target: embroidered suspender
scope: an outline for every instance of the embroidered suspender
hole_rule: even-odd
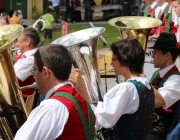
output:
[[[58,92],[53,95],[54,96],[61,96],[66,98],[70,100],[74,105],[78,113],[79,117],[81,121],[84,132],[84,133],[86,140],[93,140],[94,138],[94,117],[93,112],[89,104],[89,103],[86,102],[88,109],[88,114],[89,122],[89,126],[87,123],[83,113],[78,103],[74,97],[72,95],[65,92]]]
[[[180,75],[180,72],[174,71],[176,72],[172,72],[166,76],[161,79],[163,80],[159,83],[158,88],[162,87],[165,81],[172,75]],[[156,76],[159,72],[161,70],[157,69],[159,70],[156,70],[150,80],[150,83],[152,83]]]
[[[166,16],[164,20],[167,20],[167,22],[165,26],[167,26],[165,28],[165,32],[170,32],[170,25],[171,27],[170,23],[172,18],[172,7],[173,9],[172,5],[167,13],[167,18]]]

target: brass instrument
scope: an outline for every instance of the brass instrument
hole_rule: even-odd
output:
[[[122,39],[127,39],[125,38],[131,37],[135,38],[139,41],[142,46],[144,50],[145,51],[146,51],[146,47],[148,39],[149,34],[152,28],[159,26],[162,24],[162,21],[157,19],[148,17],[134,16],[122,16],[124,17],[119,17],[111,19],[107,22],[111,25],[116,27],[119,31],[121,35]],[[121,24],[118,23],[120,22]]]
[[[109,72],[114,72],[114,70],[115,72],[114,67],[110,67],[112,68],[107,69],[109,70],[99,71],[100,74],[103,74]],[[147,63],[154,64],[154,60],[148,60],[144,61],[144,63]]]
[[[14,139],[14,135],[15,135],[17,130],[19,129],[26,119],[27,117],[27,113],[21,91],[16,87],[19,85],[14,70],[11,58],[11,42],[13,42],[23,31],[23,26],[14,24],[12,25],[13,24],[9,25],[6,25],[0,26],[0,135],[3,140],[10,140]]]
[[[42,18],[44,17],[42,15],[33,25],[32,27],[38,30],[37,27],[37,26],[39,22],[43,24],[42,29],[41,27],[41,31],[43,31],[45,27],[45,22]]]
[[[146,60],[145,63],[147,63],[154,64],[154,60]]]
[[[71,55],[73,59],[73,65],[75,68],[79,68],[83,75],[82,76],[84,80],[90,97],[93,102],[96,102],[103,99],[104,94],[102,90],[102,86],[101,79],[99,73],[98,63],[97,50],[97,44],[98,38],[105,30],[105,28],[101,27],[93,27],[95,28],[90,28],[78,31],[68,34],[65,36],[59,38],[52,42],[51,44],[60,44],[67,48]],[[92,49],[92,53],[91,54],[90,49]],[[83,48],[85,50],[87,51],[83,51]]]
[[[37,86],[35,81],[33,84],[21,87],[17,87],[21,90],[24,90],[33,88],[36,89],[37,89]]]

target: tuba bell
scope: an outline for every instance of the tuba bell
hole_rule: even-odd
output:
[[[15,74],[11,57],[11,43],[21,34],[23,30],[23,26],[14,24],[15,25],[6,25],[0,26],[0,137],[4,140],[13,140],[17,130],[19,129],[26,119],[27,117],[27,113],[21,91],[16,87],[19,86],[18,81]]]
[[[96,27],[94,28],[90,28],[82,30],[77,31],[66,35],[57,39],[50,44],[60,44],[67,48],[71,55],[73,59],[73,67],[75,68],[79,68],[82,73],[82,76],[84,80],[84,82],[87,88],[87,90],[92,101],[92,102],[96,102],[103,99],[104,94],[102,90],[102,85],[98,67],[98,63],[97,58],[98,60],[97,53],[97,44],[98,38],[105,30],[105,28],[101,27]],[[92,54],[90,51],[92,48]]]
[[[123,39],[127,39],[125,38],[131,37],[136,38],[142,46],[145,52],[146,50],[147,43],[149,35],[149,34],[152,28],[159,26],[162,24],[162,21],[157,19],[148,17],[134,16],[122,16],[124,17],[119,17],[111,19],[107,22],[111,25],[116,27],[119,31],[122,38]]]

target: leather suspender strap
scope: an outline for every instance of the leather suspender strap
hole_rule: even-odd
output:
[[[89,126],[87,123],[83,113],[77,101],[76,100],[72,95],[65,92],[58,92],[53,95],[54,96],[59,96],[64,97],[70,100],[74,105],[77,111],[81,121],[84,132],[84,133],[86,140],[93,140],[94,138],[94,117],[93,112],[89,104],[89,103],[86,102],[88,108],[88,112]]]

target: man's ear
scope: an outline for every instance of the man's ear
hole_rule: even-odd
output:
[[[29,38],[27,38],[27,44],[29,45],[31,43],[31,39]]]
[[[48,79],[49,78],[51,73],[49,69],[48,68],[44,66],[42,71],[44,76],[44,79]]]

